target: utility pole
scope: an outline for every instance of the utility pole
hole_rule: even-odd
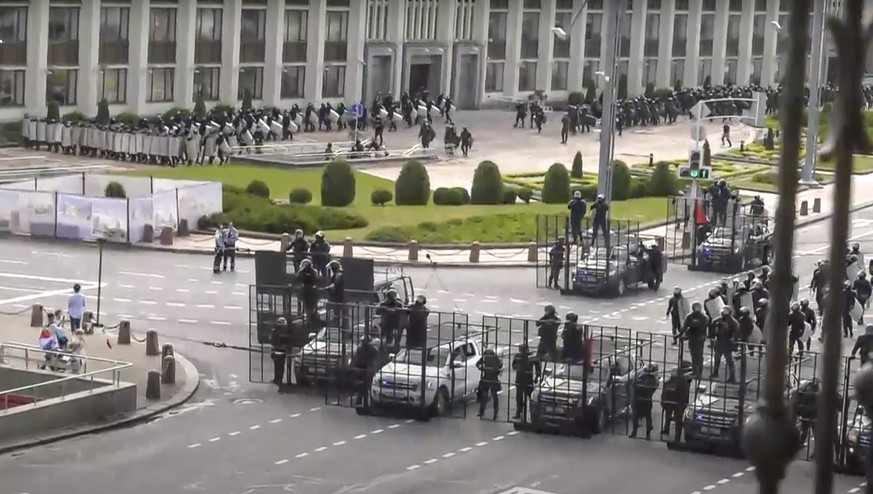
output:
[[[822,61],[824,49],[825,33],[824,25],[825,21],[825,1],[813,1],[813,10],[810,65],[809,70],[809,96],[806,147],[806,151],[801,176],[800,183],[810,185],[818,185],[814,176],[820,114],[820,92],[822,69]]]
[[[611,200],[612,168],[616,111],[617,88],[619,75],[617,60],[621,44],[620,33],[620,21],[626,10],[626,0],[612,0],[604,3],[606,26],[602,39],[613,45],[607,47],[603,64],[603,70],[606,86],[603,92],[603,108],[601,120],[601,130],[598,175],[598,194],[602,194],[607,200]]]

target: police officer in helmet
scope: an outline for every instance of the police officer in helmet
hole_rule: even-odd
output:
[[[852,350],[850,356],[851,358],[855,358],[860,351],[861,366],[870,361],[870,353],[873,352],[873,324],[868,324],[865,329],[865,333],[858,337]]]
[[[561,322],[553,305],[547,305],[544,309],[544,314],[536,323],[538,330],[539,342],[537,350],[537,358],[541,361],[553,361],[558,358],[557,343],[558,330]]]
[[[274,376],[271,382],[277,385],[280,393],[284,391],[284,377],[287,366],[287,357],[291,342],[291,337],[285,317],[278,317],[274,322],[270,332],[271,358],[273,362]],[[287,380],[291,380],[290,372]]]
[[[398,300],[397,291],[391,288],[386,294],[386,299],[382,301],[376,311],[380,319],[381,333],[381,338],[384,345],[388,348],[394,346],[394,335],[400,331],[403,303]]]
[[[498,394],[502,388],[500,381],[500,375],[502,371],[503,364],[501,359],[496,355],[493,349],[487,348],[480,359],[476,364],[477,369],[481,372],[479,388],[480,404],[478,415],[479,419],[484,418],[485,409],[489,400],[493,397],[493,419],[496,420],[499,412],[499,403]]]
[[[357,390],[356,405],[362,406],[365,409],[369,408],[369,394],[370,386],[379,367],[380,361],[379,339],[371,339],[369,334],[365,333],[361,339],[352,361],[352,366],[356,374],[354,378],[355,386]]]
[[[426,298],[422,295],[418,295],[413,303],[408,309],[408,323],[406,339],[406,348],[424,348],[426,343],[427,333],[427,322],[429,311],[426,305]],[[399,333],[396,342],[399,346],[400,340]]]
[[[528,414],[527,404],[534,388],[541,376],[541,367],[540,363],[533,355],[526,342],[518,345],[518,353],[512,357],[512,369],[515,373],[516,397],[516,411],[513,419],[527,418]]]
[[[581,363],[584,359],[584,337],[582,329],[578,323],[578,315],[572,312],[568,312],[565,317],[564,328],[562,332],[563,346],[563,356],[562,360],[569,363]]]
[[[650,441],[653,428],[652,412],[653,396],[659,386],[658,366],[653,363],[648,363],[634,379],[632,390],[633,395],[632,400],[632,420],[633,424],[632,431],[629,437],[635,438],[640,424],[640,420],[644,419],[646,423],[646,439]]]
[[[695,302],[692,306],[692,311],[686,316],[680,337],[688,341],[689,351],[690,351],[692,372],[695,378],[700,379],[703,371],[704,350],[707,334],[707,328],[709,324],[709,319],[703,312],[702,306],[699,302]]]

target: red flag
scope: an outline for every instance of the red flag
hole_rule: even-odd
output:
[[[696,224],[701,225],[705,225],[708,221],[705,212],[701,203],[696,201],[695,206],[695,220]]]

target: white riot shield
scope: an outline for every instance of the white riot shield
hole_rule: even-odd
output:
[[[219,145],[219,151],[222,155],[226,156],[230,154],[231,153],[231,149],[229,144],[228,144],[226,140]]]
[[[113,152],[120,153],[124,152],[124,150],[122,138],[123,134],[117,131],[112,133],[113,145]]]
[[[317,125],[318,123],[318,117],[315,111],[312,111],[309,116],[308,121],[313,125]]]
[[[791,301],[795,301],[799,300],[800,294],[800,286],[799,279],[793,284],[792,288]]]
[[[855,254],[858,263],[864,270],[864,266],[866,266],[865,258],[864,254],[859,252],[858,254]]]
[[[59,144],[61,141],[61,131],[62,125],[59,123],[52,123],[47,126],[47,138],[49,143],[55,144]]]
[[[708,300],[704,303],[705,310],[711,319],[714,319],[720,316],[722,308],[726,306],[723,299],[720,297],[716,297],[716,298]]]
[[[334,109],[330,109],[327,120],[334,124],[339,120],[339,115]]]
[[[751,333],[749,337],[749,343],[757,345],[762,343],[763,339],[763,333],[760,328],[755,324]]]
[[[214,158],[216,154],[217,149],[216,142],[216,137],[214,134],[210,134],[205,138],[204,145],[204,156],[207,158]]]
[[[289,124],[288,129],[292,134],[297,132],[299,129],[298,125],[293,121],[290,121]]]
[[[379,113],[379,115],[383,120],[387,118],[388,114],[387,110],[384,108],[380,108]]]
[[[143,154],[145,147],[145,135],[141,133],[134,134],[132,139],[133,143],[134,154]]]
[[[62,126],[61,129],[61,144],[63,148],[68,148],[72,146],[72,127]]]
[[[150,134],[143,134],[143,148],[142,152],[147,155],[155,155],[157,147],[155,143],[157,138],[157,137]]]
[[[684,321],[687,316],[691,311],[691,301],[682,296],[678,304],[678,309],[680,322],[684,322]]]
[[[393,112],[390,116],[389,121],[390,122],[394,123],[396,125],[400,123],[402,119],[401,115],[397,112]]]
[[[252,135],[250,131],[248,130],[247,130],[242,134],[241,139],[242,143],[246,146],[251,146],[254,144],[254,140]]]
[[[211,122],[207,124],[206,131],[207,134],[212,134],[217,132],[222,128],[216,123],[211,121]]]
[[[417,108],[417,113],[418,117],[423,118],[421,119],[426,118],[427,114],[427,107],[424,105],[419,105]]]
[[[429,113],[431,119],[435,119],[438,118],[439,114],[439,109],[435,106],[431,106]]]
[[[46,138],[47,130],[47,126],[46,122],[37,122],[37,130],[36,134],[37,136],[36,140],[39,142],[47,142]]]
[[[450,114],[455,113],[456,109],[456,108],[454,104],[450,104],[452,105],[449,105],[449,112]]]
[[[178,135],[173,137],[174,157],[180,158],[184,156],[186,150],[185,146],[186,142],[184,136]]]
[[[232,148],[236,148],[239,144],[238,139],[236,135],[228,135],[227,138],[228,145]]]
[[[29,139],[31,138],[29,132],[30,127],[29,125],[30,121],[29,118],[25,117],[22,121],[21,126],[22,130],[21,133],[23,138],[25,139]]]
[[[864,313],[864,309],[861,303],[856,299],[854,304],[850,312],[853,322],[860,323]]]
[[[38,132],[37,130],[38,126],[38,122],[35,120],[30,120],[28,123],[28,129],[27,133],[30,140],[38,140]]]
[[[297,113],[292,120],[292,122],[296,124],[299,128],[303,123],[303,117],[301,113]]]
[[[812,335],[812,327],[808,322],[804,322],[804,330],[802,336],[801,334],[801,339],[804,343],[808,342]]]
[[[200,146],[200,142],[199,135],[195,134],[186,140],[186,150],[187,158],[192,161],[197,160]]]
[[[752,311],[754,310],[753,303],[753,298],[751,292],[747,291],[741,295],[740,300],[740,308],[745,307]]]
[[[260,119],[256,125],[257,129],[261,131],[261,133],[265,136],[269,134],[270,132],[270,127],[263,118],[261,119]]]
[[[283,135],[283,129],[282,124],[276,121],[272,121],[270,125],[270,132],[277,138],[281,138]]]
[[[737,286],[738,285],[734,284],[732,280],[727,281],[727,286],[726,295],[727,299],[731,304],[734,299],[735,293],[736,295]]]
[[[853,282],[858,279],[858,275],[863,269],[863,265],[856,261],[850,265],[846,268],[847,280]]]

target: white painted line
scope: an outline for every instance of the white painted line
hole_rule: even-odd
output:
[[[75,284],[88,285],[92,285],[96,286],[96,281],[91,281],[77,280],[53,277],[49,277],[17,273],[0,272],[0,278],[20,279],[56,283],[61,283],[68,284],[71,286]],[[67,288],[66,292],[70,292],[71,288]]]
[[[436,463],[439,460],[435,458],[433,458],[422,462],[426,465],[428,465]]]
[[[120,288],[129,289],[135,288],[135,286],[134,285],[124,284],[119,283],[118,285]]]
[[[452,452],[448,453],[445,454],[441,456],[444,458],[450,458],[456,455],[456,453]]]
[[[127,303],[131,302],[131,299],[121,298],[113,298],[113,300],[114,302]]]
[[[254,425],[249,427],[250,430],[256,430],[261,428],[261,426],[259,425]]]
[[[314,450],[314,452],[322,452],[328,449],[328,447],[323,446]]]
[[[717,484],[722,485],[726,484],[726,483],[730,482],[730,479],[725,478],[718,481]]]
[[[185,289],[179,288],[175,290],[180,293],[190,293],[190,291],[189,289]]]
[[[281,418],[277,418],[269,421],[270,424],[276,424],[282,422],[282,420]]]
[[[237,296],[245,296],[248,294],[244,292],[232,292],[232,295]]]
[[[470,451],[474,448],[470,447],[464,447],[459,450],[460,453],[465,453]]]
[[[346,444],[346,441],[338,441],[333,443],[333,446],[341,446]]]
[[[235,286],[236,287],[247,289],[249,288],[249,286],[245,284],[240,283],[236,283]]]
[[[0,290],[28,293],[42,293],[44,290],[35,289],[19,287],[0,286]]]
[[[157,305],[157,303],[156,301],[146,300],[142,300],[138,302],[143,305]]]
[[[234,431],[227,434],[232,437],[239,435],[241,433],[238,431]]]
[[[195,443],[190,445],[187,447],[192,449],[200,447],[202,445],[199,443]]]
[[[179,319],[178,322],[182,323],[195,324],[199,321],[191,319],[190,319]]]
[[[195,278],[189,278],[188,281],[191,282],[199,282],[199,279]]]
[[[416,422],[415,419],[409,419],[404,421],[405,423],[410,424]]]
[[[400,425],[398,424],[393,424],[388,426],[388,429],[394,429],[400,427]]]
[[[300,416],[302,414],[298,413],[296,413],[289,416],[292,418],[296,418]]]
[[[212,304],[196,304],[197,309],[198,308],[202,308],[213,309],[216,307]]]
[[[406,468],[407,471],[411,471],[416,470],[420,468],[420,465],[413,465]]]
[[[849,490],[846,492],[849,494],[854,494],[860,491],[860,488],[853,488]]]
[[[54,290],[36,293],[13,298],[0,300],[0,305],[6,304],[10,304],[27,301],[40,299],[60,295],[66,295],[71,293],[71,289],[61,289],[57,290]],[[97,287],[95,286],[84,287],[83,285],[82,290],[92,289]],[[4,273],[0,273],[0,277],[4,275]]]
[[[322,407],[315,407],[308,410],[311,412],[315,412],[321,410]]]
[[[244,307],[232,305],[228,305],[223,307],[223,308],[229,310],[240,310]]]
[[[517,431],[512,431],[507,433],[507,436],[513,436],[519,434],[519,432]]]
[[[701,491],[695,491],[690,494],[702,494]]]
[[[356,436],[353,438],[357,440],[365,438],[368,435],[364,434],[361,434]]]
[[[149,290],[154,291],[161,291],[164,289],[161,287],[149,287]]]
[[[714,485],[708,485],[703,488],[704,491],[710,491],[716,488],[716,486]]]
[[[26,265],[29,263],[25,261],[13,260],[8,260],[0,259],[0,263],[5,264]]]
[[[231,325],[231,323],[230,322],[222,321],[210,321],[211,324],[216,325]]]
[[[385,431],[382,429],[377,429],[372,431],[371,430],[371,434],[379,434]]]
[[[738,472],[732,475],[733,478],[739,478],[743,476],[744,476],[745,472]]]
[[[174,267],[179,268],[181,268],[186,269],[191,267],[190,265],[184,264],[175,264]]]
[[[118,314],[118,317],[122,319],[135,319],[135,317],[134,315],[122,314]]]
[[[210,281],[211,284],[216,285],[221,285],[222,283],[223,282],[212,280],[214,281]]]
[[[146,319],[156,321],[166,321],[167,319],[166,317],[160,316],[155,316],[151,315]]]
[[[475,446],[480,447],[481,447],[488,444],[487,440],[482,442],[476,443]]]
[[[123,271],[118,271],[118,274],[130,276],[145,277],[155,278],[159,279],[163,279],[165,277],[162,275],[154,274],[137,272]]]
[[[301,453],[295,456],[297,458],[303,458],[309,456],[309,453],[305,452],[303,453]]]
[[[277,461],[273,464],[278,465],[282,465],[289,462],[289,460],[287,459],[284,459]]]
[[[209,442],[216,442],[220,440],[222,438],[220,437],[215,437],[210,439],[209,438]]]
[[[494,438],[493,437],[493,441],[499,441],[504,439],[506,437],[504,436],[498,436]]]
[[[526,303],[525,301],[518,299],[514,298],[510,298],[510,301],[514,303],[522,304]]]
[[[755,471],[755,467],[754,466],[750,466],[745,469],[746,472],[751,472]]]
[[[867,486],[867,482],[865,481],[860,484],[861,487],[865,487]]]
[[[213,290],[206,290],[204,293],[208,295],[217,295],[218,293],[217,291]]]

